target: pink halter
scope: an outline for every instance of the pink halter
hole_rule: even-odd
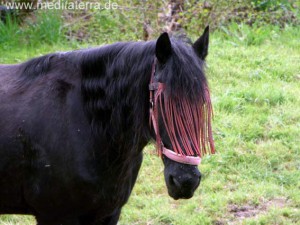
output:
[[[165,89],[165,84],[153,80],[156,79],[155,78],[156,58],[152,66],[151,79],[149,86],[150,96],[150,117],[149,119],[150,127],[152,123],[156,135],[156,139],[158,151],[160,155],[162,154],[174,161],[185,164],[194,165],[199,165],[201,162],[201,156],[194,156],[190,146],[188,146],[188,155],[182,154],[183,152],[182,150],[178,150],[179,146],[180,146],[177,140],[174,141],[174,132],[172,133],[168,129],[168,134],[173,136],[173,141],[172,145],[176,148],[176,152],[169,149],[165,148],[163,144],[159,133],[157,101],[158,98]],[[210,149],[213,154],[214,152],[214,148],[211,134],[211,130],[210,123],[208,123],[207,127],[203,129],[203,131],[207,128],[208,132],[208,141],[210,145]],[[204,150],[203,152],[206,153],[205,144],[207,140],[206,136],[201,139]],[[208,111],[210,112],[211,108],[209,96],[209,92],[207,97],[208,101]],[[192,129],[188,130],[184,133],[185,137],[186,137],[193,132]],[[192,141],[197,142],[197,135],[192,135],[194,139]],[[206,120],[210,120],[210,116],[209,112],[206,116]],[[199,148],[200,146],[193,143],[192,146]],[[165,115],[163,117],[165,124],[167,119]],[[189,120],[190,118],[196,115],[192,114],[194,115],[189,116]],[[174,125],[171,129],[175,130]],[[197,154],[201,155],[200,150]],[[195,127],[200,130],[199,126]],[[201,116],[202,111],[199,111]],[[175,126],[180,126],[179,124]],[[207,132],[204,133],[207,135]],[[186,142],[182,144],[186,144]]]

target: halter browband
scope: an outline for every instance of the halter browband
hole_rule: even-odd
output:
[[[188,156],[180,154],[177,153],[165,147],[164,146],[161,139],[159,131],[158,118],[158,111],[157,107],[155,103],[155,96],[160,94],[165,88],[165,84],[155,81],[155,73],[157,61],[156,57],[155,59],[152,66],[151,78],[149,86],[150,96],[150,114],[149,123],[151,127],[151,120],[156,136],[156,140],[159,154],[163,154],[164,155],[168,158],[174,161],[185,164],[193,165],[198,166],[201,162],[201,158],[198,156]]]

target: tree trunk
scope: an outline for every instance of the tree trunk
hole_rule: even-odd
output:
[[[179,20],[180,20],[180,11],[181,13],[184,9],[184,0],[170,0],[164,8],[164,12],[163,13],[158,15],[160,22],[162,22],[164,24],[163,29],[164,31],[169,33],[176,32],[183,32],[183,30]]]

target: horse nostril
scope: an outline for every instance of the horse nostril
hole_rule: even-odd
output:
[[[171,175],[169,177],[169,181],[170,185],[175,186],[179,188],[181,186],[178,180]]]
[[[169,181],[170,185],[175,185],[173,178],[173,176],[171,174],[169,177]]]

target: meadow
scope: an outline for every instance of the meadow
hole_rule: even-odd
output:
[[[168,196],[163,176],[163,165],[160,158],[156,156],[153,143],[144,148],[144,161],[135,187],[128,203],[123,209],[119,224],[154,225],[192,225],[213,224],[217,225],[234,224],[272,224],[277,225],[300,224],[300,28],[286,26],[283,30],[275,26],[255,27],[233,24],[225,28],[219,29],[212,33],[210,39],[210,46],[206,71],[210,86],[214,110],[213,130],[217,154],[205,156],[199,167],[202,173],[202,181],[193,198],[188,200],[173,200]],[[54,44],[20,45],[10,44],[0,44],[0,63],[18,63],[30,58],[52,52],[69,50],[88,46],[83,44],[58,42]],[[34,218],[29,216],[2,215],[0,219],[0,225],[31,225],[35,224]]]

